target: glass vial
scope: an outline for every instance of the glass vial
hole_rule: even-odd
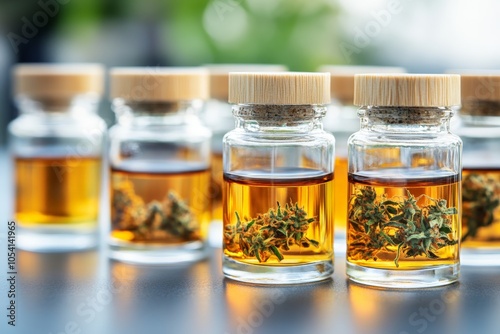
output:
[[[222,140],[224,135],[235,128],[235,120],[231,111],[231,106],[228,102],[228,80],[229,72],[243,71],[248,72],[264,71],[267,72],[280,72],[288,70],[285,66],[279,65],[243,64],[214,64],[203,66],[209,71],[210,83],[210,98],[204,106],[203,119],[204,123],[211,129],[213,134],[211,144],[212,157],[211,170],[212,174],[211,179],[212,221],[222,223],[222,189],[223,177],[222,154]]]
[[[465,73],[461,75],[462,93],[462,107],[459,112],[459,122],[455,131],[462,139],[464,144],[463,159],[462,200],[462,232],[462,263],[469,265],[500,265],[500,157],[499,153],[500,143],[500,74],[479,74]]]
[[[333,197],[334,137],[323,130],[321,120],[326,112],[326,105],[330,100],[330,77],[328,73],[229,73],[229,102],[234,104],[233,113],[236,118],[236,128],[224,137],[223,150],[224,179],[223,200],[224,242],[223,269],[225,276],[240,281],[267,284],[303,283],[327,279],[333,273]]]
[[[461,157],[462,143],[459,137],[450,133],[450,119],[454,113],[450,107],[460,104],[460,77],[455,75],[364,74],[355,76],[355,91],[354,104],[360,106],[361,129],[350,137],[348,144],[348,205],[347,274],[350,279],[359,283],[383,287],[400,288],[428,287],[448,284],[458,280],[461,213]]]
[[[348,138],[360,128],[360,121],[357,115],[357,107],[353,105],[354,93],[354,75],[364,73],[406,73],[405,69],[400,67],[368,66],[353,66],[331,65],[324,65],[319,68],[319,72],[330,72],[331,76],[331,95],[332,99],[323,122],[325,130],[330,132],[335,136],[336,140],[335,173],[334,192],[336,194],[334,203],[335,219],[335,228],[336,252],[345,248],[347,212],[347,193],[348,189],[347,170],[347,146]]]
[[[15,200],[15,218],[19,225],[19,237],[17,246],[22,249],[33,251],[65,251],[86,249],[96,246],[101,183],[103,138],[106,131],[105,122],[97,115],[98,103],[103,91],[103,67],[95,64],[69,65],[28,64],[16,66],[14,70],[15,97],[21,115],[9,124],[10,149],[14,164]]]
[[[205,256],[205,243],[211,212],[209,191],[210,181],[210,130],[201,124],[198,114],[202,106],[202,101],[208,97],[208,77],[205,70],[196,68],[113,68],[111,72],[111,96],[118,123],[110,129],[110,170],[111,206],[110,256],[115,259],[128,262],[160,264],[195,261]]]

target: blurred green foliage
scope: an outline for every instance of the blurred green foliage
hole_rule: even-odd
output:
[[[69,40],[82,47],[81,54],[85,55],[85,48],[91,47],[101,34],[107,32],[109,24],[138,27],[145,27],[152,50],[144,50],[146,62],[158,59],[168,65],[197,65],[207,63],[279,63],[287,65],[294,70],[315,70],[319,65],[327,63],[337,63],[341,60],[338,48],[339,39],[337,25],[338,8],[335,0],[317,0],[313,1],[293,0],[192,0],[185,1],[132,0],[69,0],[67,4],[60,4],[58,14],[51,19],[51,31],[49,35],[61,39],[61,44]],[[11,30],[19,30],[21,16],[31,17],[40,7],[37,1],[21,1],[2,5],[2,11],[6,20],[5,24],[11,26]],[[124,36],[131,39],[127,46],[133,48],[145,41],[135,40],[133,36]],[[115,50],[117,57],[128,50]],[[88,58],[95,58],[96,52],[92,52]],[[46,2],[57,2],[57,0],[40,0]],[[159,54],[151,58],[151,52]],[[87,59],[91,61],[100,61],[100,59]],[[4,15],[9,12],[14,15]]]
[[[215,0],[211,1],[195,0],[193,1],[173,1],[169,3],[170,15],[164,25],[168,32],[170,46],[176,50],[169,53],[176,63],[191,64],[208,63],[282,63],[294,70],[315,70],[319,64],[336,63],[340,61],[337,47],[339,36],[335,34],[337,24],[335,19],[339,11],[334,1],[268,0]]]

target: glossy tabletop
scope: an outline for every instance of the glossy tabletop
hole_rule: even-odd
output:
[[[190,265],[153,267],[125,264],[109,260],[104,242],[95,250],[73,253],[45,254],[17,251],[16,297],[16,327],[7,325],[9,278],[7,263],[7,221],[11,219],[9,211],[12,200],[9,185],[10,179],[5,150],[1,150],[0,201],[2,225],[0,235],[0,322],[0,333],[79,333],[83,334],[164,333],[371,333],[389,334],[412,333],[500,333],[500,267],[462,267],[460,282],[446,287],[415,290],[383,290],[363,286],[347,281],[345,273],[345,256],[341,246],[337,247],[334,275],[330,280],[315,284],[273,287],[252,286],[224,279],[221,270],[221,249],[216,247],[219,242],[215,227],[207,260]],[[105,232],[106,205],[104,206],[102,228]]]

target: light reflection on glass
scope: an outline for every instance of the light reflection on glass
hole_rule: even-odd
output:
[[[380,288],[366,287],[349,281],[348,290],[351,311],[356,330],[360,332],[369,332],[376,328],[412,333],[419,332],[428,327],[440,332],[441,327],[448,332],[454,327],[458,332],[457,324],[459,323],[457,318],[459,305],[459,285],[429,289],[405,290],[392,290]],[[390,314],[392,320],[388,322],[388,314]]]
[[[226,303],[226,331],[239,333],[264,331],[279,328],[284,331],[284,328],[290,328],[302,332],[308,332],[312,328],[318,327],[317,321],[324,321],[321,310],[327,309],[331,310],[331,303],[334,299],[334,293],[331,287],[331,281],[313,284],[286,286],[262,286],[245,284],[225,279],[224,284]]]
[[[353,284],[349,284],[348,287],[350,304],[355,321],[362,329],[367,330],[371,327],[371,328],[379,326],[379,321],[384,318],[382,313],[384,309],[380,303],[380,292],[374,289],[364,287]]]
[[[116,304],[118,304],[120,308],[125,309],[133,303],[134,297],[134,292],[133,285],[137,280],[139,273],[140,267],[135,266],[119,262],[110,261],[110,276],[109,278],[110,286],[114,288],[116,292],[117,297],[120,302]]]
[[[225,279],[224,283],[228,317],[228,324],[229,328],[234,328],[238,327],[237,318],[244,317],[251,313],[255,307],[251,302],[251,301],[259,298],[262,293],[253,287],[241,284]]]

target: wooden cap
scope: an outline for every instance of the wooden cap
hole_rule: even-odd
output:
[[[236,104],[256,104],[279,105],[299,105],[326,104],[330,103],[330,73],[283,72],[237,72],[229,74],[229,102]]]
[[[98,96],[103,95],[104,85],[104,67],[99,64],[22,64],[14,67],[13,71],[14,81],[14,95],[26,95],[41,98],[67,98],[79,94],[94,93]]]
[[[354,94],[354,74],[373,73],[406,73],[405,69],[401,67],[371,66],[357,66],[326,65],[319,67],[318,72],[331,72],[331,96],[344,104],[351,105],[353,104]]]
[[[453,106],[460,105],[460,75],[430,74],[357,74],[355,77],[354,100],[354,105],[361,106],[393,106],[426,107]]]
[[[496,101],[500,101],[500,71],[490,71],[482,73],[478,72],[464,73],[459,73],[461,76],[461,88],[462,100],[473,100]]]
[[[208,74],[207,70],[200,67],[119,67],[110,69],[110,98],[122,98],[126,100],[139,101],[179,101],[199,99],[207,99],[209,95],[208,78]]]
[[[282,72],[287,71],[287,67],[283,65],[248,64],[209,64],[203,66],[209,71],[210,81],[210,97],[216,99],[226,101],[228,100],[229,88],[229,72]]]

